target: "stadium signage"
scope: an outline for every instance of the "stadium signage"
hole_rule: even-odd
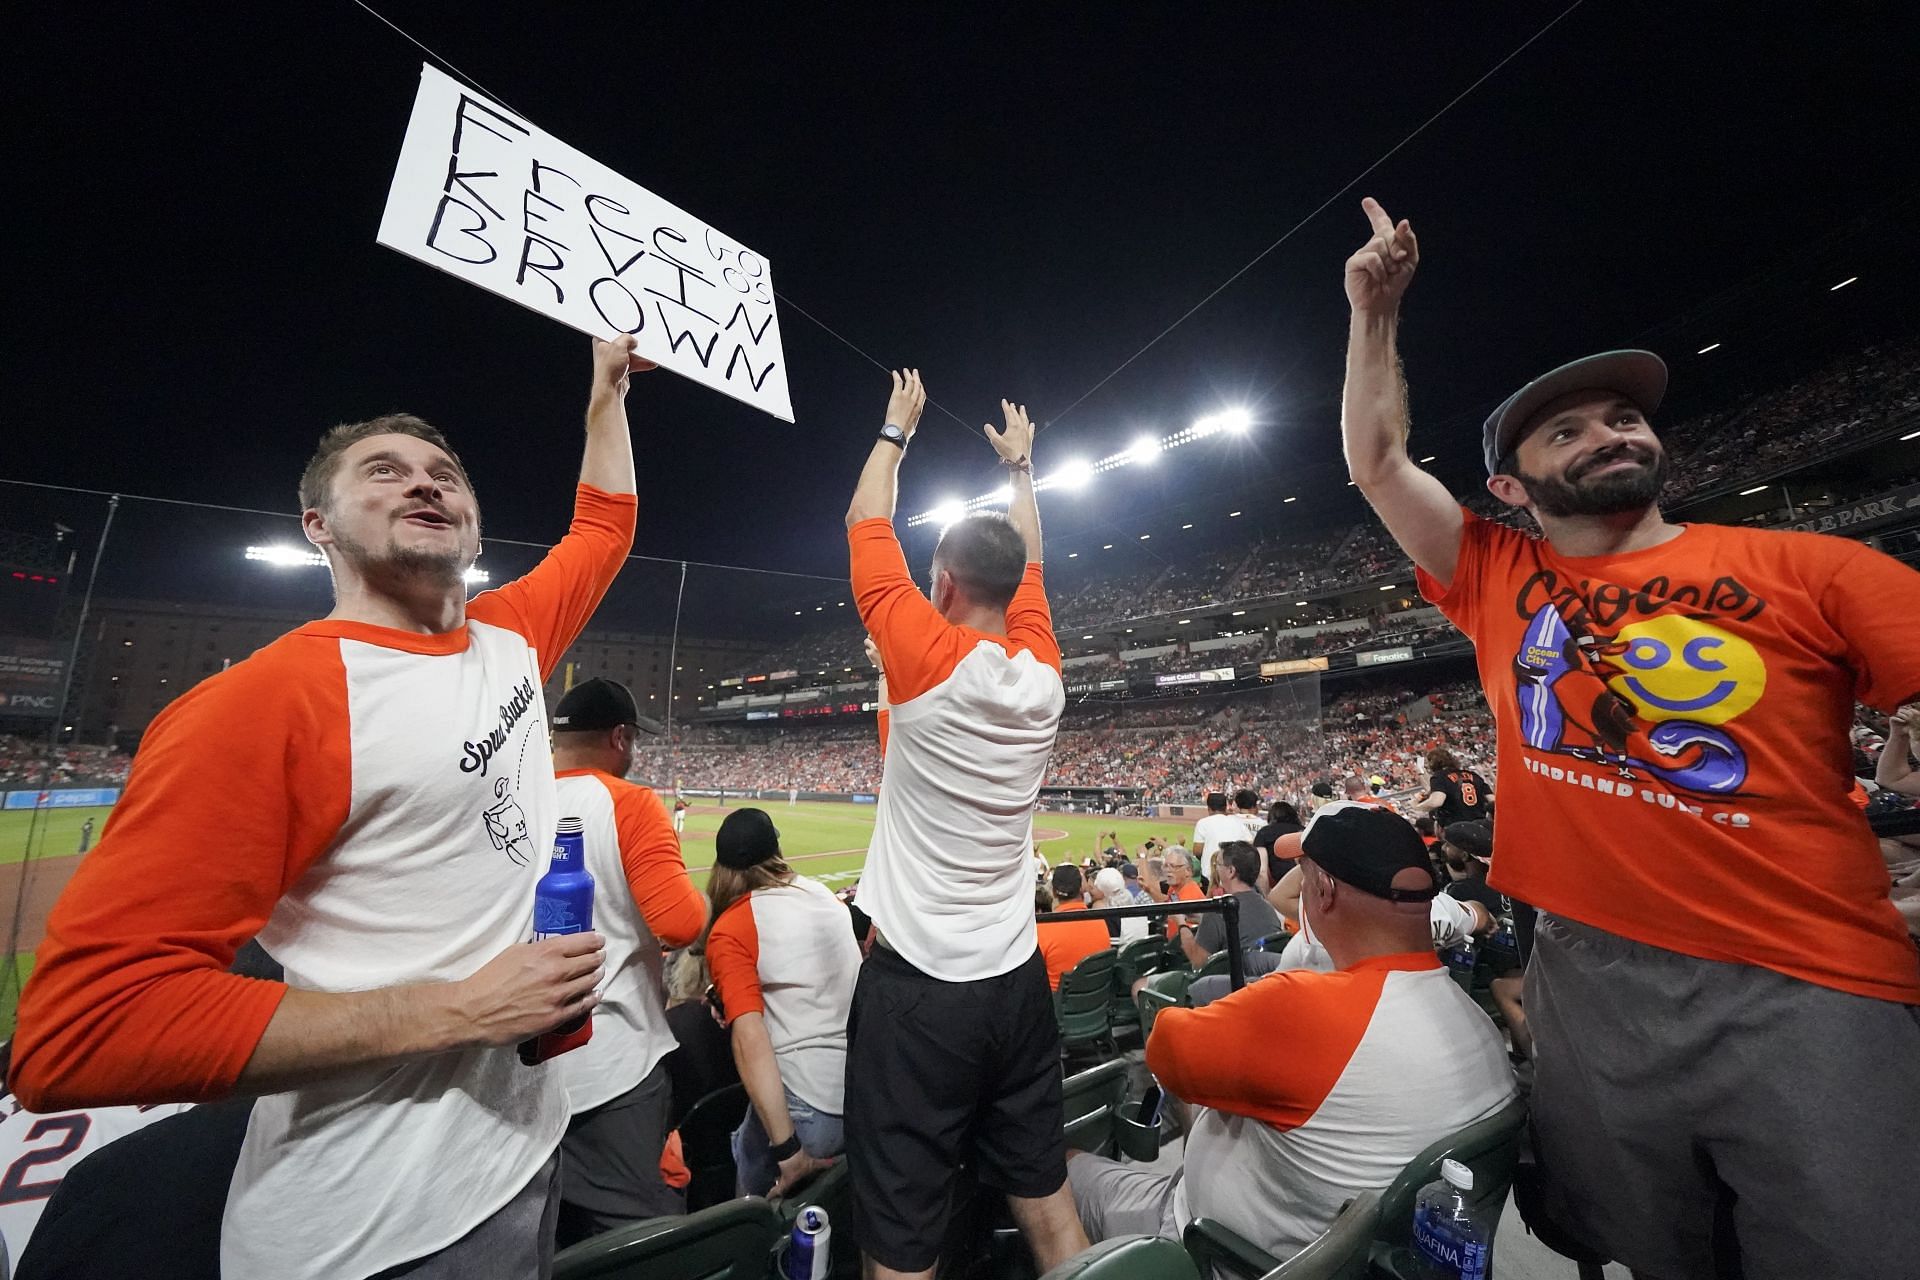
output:
[[[69,788],[34,791],[20,790],[5,792],[4,810],[24,810],[107,806],[117,803],[121,793],[119,788],[80,789]]]
[[[595,337],[632,333],[640,356],[791,423],[793,419],[769,262],[693,216],[440,72],[425,65],[377,238],[377,242]]]
[[[1128,687],[1128,682],[1124,679],[1109,679],[1096,682],[1085,682],[1067,686],[1067,693],[1085,693],[1090,692],[1120,690]]]
[[[1358,653],[1356,657],[1356,665],[1361,666],[1383,665],[1413,660],[1414,653],[1411,648],[1402,647]]]
[[[746,713],[745,720],[753,721],[779,718],[781,713],[777,710],[763,710],[755,711],[751,710]]]
[[[772,671],[765,679],[776,681],[793,679],[797,678],[799,673],[796,670]]]
[[[1793,523],[1786,526],[1789,530],[1820,533],[1829,533],[1878,526],[1910,512],[1920,513],[1920,483],[1882,494],[1875,498],[1828,511],[1813,519]]]
[[[57,712],[65,662],[51,642],[29,639],[13,639],[5,642],[8,648],[0,651],[0,712],[17,716],[54,716]]]
[[[743,683],[743,678],[739,677],[722,678],[718,683],[722,687],[740,687]]]
[[[1160,687],[1200,683],[1229,682],[1234,679],[1235,667],[1224,667],[1198,671],[1164,674],[1155,677],[1155,685]]]
[[[767,674],[757,674],[744,677],[744,683],[748,684],[763,683],[767,682],[769,678]]]
[[[1302,659],[1263,661],[1259,667],[1259,674],[1263,677],[1271,677],[1311,672],[1326,671],[1330,665],[1326,656]]]

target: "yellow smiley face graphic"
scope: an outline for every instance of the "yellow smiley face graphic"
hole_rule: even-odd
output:
[[[1710,725],[1724,724],[1752,708],[1764,693],[1767,669],[1751,643],[1705,621],[1671,614],[1630,625],[1618,632],[1617,640],[1626,650],[1610,660],[1624,671],[1609,681],[1609,687],[1630,701],[1643,719],[1653,722],[1680,719]]]

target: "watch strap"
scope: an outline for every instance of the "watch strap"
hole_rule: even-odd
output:
[[[796,1131],[790,1135],[788,1139],[781,1143],[770,1146],[769,1154],[776,1163],[782,1163],[802,1150],[802,1143]]]

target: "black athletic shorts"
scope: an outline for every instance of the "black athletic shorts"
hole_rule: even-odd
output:
[[[1045,1198],[1066,1181],[1059,1037],[1043,960],[1039,953],[1005,975],[969,982],[946,982],[930,977],[881,944],[875,946],[859,972],[849,1026],[845,1115],[846,1150],[852,1186],[855,1234],[866,1254],[887,1268],[914,1273],[935,1266],[951,1213],[950,1194],[957,1167],[966,1162],[982,1185],[1022,1198]]]

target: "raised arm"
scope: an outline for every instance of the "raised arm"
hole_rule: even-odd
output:
[[[637,493],[635,469],[625,402],[631,372],[654,369],[654,363],[633,354],[637,341],[630,333],[611,341],[593,341],[593,379],[586,421],[586,437],[580,482],[612,495]]]
[[[1006,426],[997,432],[989,425],[982,426],[984,433],[1010,475],[1011,496],[1007,514],[1010,522],[1023,538],[1027,562],[1031,564],[1042,563],[1042,538],[1036,498],[1033,486],[1032,455],[1034,428],[1025,407],[1003,399],[1001,403]]]
[[[1403,550],[1440,584],[1450,584],[1457,562],[1463,527],[1462,509],[1437,479],[1414,464],[1406,448],[1410,425],[1407,391],[1397,345],[1400,302],[1418,264],[1418,247],[1411,225],[1404,219],[1396,226],[1377,202],[1367,197],[1362,204],[1375,233],[1346,263],[1345,282],[1351,313],[1342,413],[1343,444],[1350,475]]]
[[[897,443],[884,434],[874,442],[860,475],[846,518],[848,529],[864,520],[878,518],[892,520],[897,500],[897,474],[907,445],[915,432],[927,398],[916,369],[891,372],[893,388],[886,411],[885,426],[899,427],[901,434]]]
[[[1920,774],[1912,766],[1911,757],[1914,725],[1920,724],[1920,702],[1903,708],[1891,718],[1889,732],[1875,769],[1875,781],[1882,787],[1904,795],[1920,797]]]

